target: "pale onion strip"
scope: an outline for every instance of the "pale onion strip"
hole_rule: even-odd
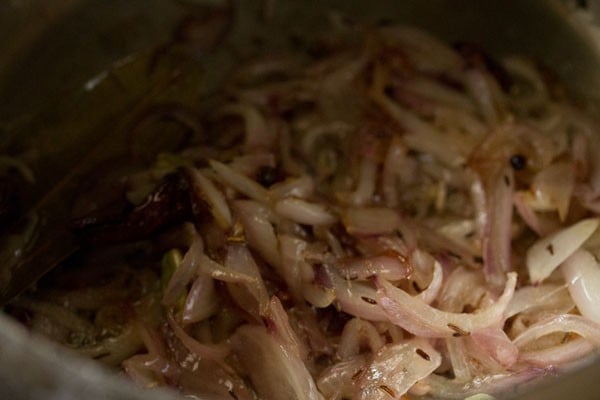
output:
[[[301,199],[295,198],[286,198],[279,201],[275,204],[274,209],[278,214],[300,224],[313,225],[331,225],[336,222],[337,218],[331,213],[327,209],[323,204],[315,203],[311,203]]]
[[[149,354],[137,354],[122,362],[122,366],[125,373],[135,384],[143,388],[151,388],[163,383],[164,378],[163,377],[164,372],[175,369],[168,360],[161,356]]]
[[[213,280],[211,276],[201,272],[193,283],[186,298],[182,313],[182,322],[184,325],[204,320],[217,311],[219,301],[215,289]]]
[[[250,246],[254,249],[271,265],[277,268],[280,261],[279,247],[274,228],[269,219],[273,218],[269,209],[262,204],[258,202],[247,200],[238,200],[233,203],[233,207],[237,216],[244,227],[245,236]]]
[[[363,370],[367,360],[367,356],[362,354],[349,359],[341,361],[328,367],[321,372],[317,381],[317,385],[321,393],[329,400],[339,400],[343,398],[351,398],[355,390],[355,377]]]
[[[189,249],[185,254],[179,267],[175,270],[164,291],[162,302],[166,305],[174,305],[184,293],[187,285],[196,273],[201,258],[204,254],[204,247],[203,242],[200,236],[196,235]]]
[[[539,350],[521,352],[519,356],[519,360],[535,366],[541,367],[554,366],[573,362],[597,355],[597,346],[586,339],[578,338],[556,346]]]
[[[225,361],[225,359],[229,353],[229,349],[225,346],[221,345],[211,344],[210,345],[201,343],[186,333],[184,329],[180,326],[174,318],[171,312],[167,312],[167,319],[168,323],[176,337],[177,337],[188,351],[203,359],[214,361],[217,363],[227,371],[232,372],[231,368]]]
[[[471,363],[468,357],[463,337],[451,337],[445,339],[446,346],[448,353],[448,357],[452,366],[452,370],[454,374],[455,379],[460,382],[465,382],[472,378]]]
[[[390,321],[400,326],[406,330],[418,336],[429,337],[449,337],[459,335],[468,335],[473,331],[497,324],[503,320],[504,312],[514,293],[517,275],[511,272],[507,274],[507,280],[503,293],[494,304],[484,309],[479,310],[473,313],[452,313],[439,310],[426,304],[384,280],[375,278],[378,289],[377,294],[378,303],[385,311]]]
[[[406,258],[399,253],[390,250],[387,252],[379,255],[367,257],[345,258],[339,259],[336,263],[336,267],[344,278],[351,280],[357,279],[364,280],[372,276],[377,275],[385,279],[394,281],[407,278],[412,274],[412,269]]]
[[[335,300],[338,308],[351,315],[371,321],[388,321],[386,314],[379,304],[377,304],[377,291],[372,287],[364,283],[348,281],[339,276],[335,271],[330,274],[334,286]]]
[[[213,182],[209,179],[199,170],[190,168],[189,173],[193,181],[195,194],[206,201],[215,220],[221,229],[228,230],[232,225],[232,216],[227,202],[222,192],[215,186]]]
[[[355,191],[350,195],[350,202],[355,206],[364,206],[370,203],[374,194],[377,178],[378,166],[376,162],[369,158],[365,157],[360,162],[358,183]]]
[[[302,360],[306,360],[308,356],[308,350],[303,341],[301,341],[296,333],[290,325],[289,318],[279,298],[275,296],[272,296],[269,302],[268,311],[266,316],[269,322],[269,328],[272,335],[281,342],[282,346],[291,351]]]
[[[475,344],[476,344],[485,351],[502,366],[506,368],[509,368],[515,364],[517,360],[519,352],[517,347],[506,334],[500,326],[493,326],[482,329],[476,331],[471,334],[471,338]]]
[[[353,234],[372,235],[393,233],[400,226],[400,218],[397,212],[389,208],[377,207],[365,207],[363,208],[349,208],[342,214],[342,221],[349,233]]]
[[[288,197],[293,197],[302,199],[306,199],[307,197],[311,196],[314,190],[314,181],[312,177],[308,175],[303,175],[299,177],[289,178],[282,182],[275,184],[269,188],[269,193],[271,198],[279,200]]]
[[[539,236],[543,236],[548,233],[543,230],[543,229],[539,218],[536,213],[528,203],[525,199],[525,192],[518,191],[513,194],[513,201],[515,208],[522,219],[527,225],[531,229]]]
[[[260,315],[265,315],[269,307],[269,296],[264,282],[259,269],[254,260],[250,252],[245,245],[235,243],[227,245],[227,253],[225,259],[225,268],[232,270],[253,278],[245,286],[248,291],[255,300],[258,306],[258,311]],[[230,293],[237,288],[230,286]],[[244,308],[250,304],[238,304]]]
[[[505,315],[509,318],[520,313],[527,312],[538,309],[553,310],[558,308],[561,312],[569,312],[574,306],[573,300],[569,296],[567,289],[564,285],[546,284],[537,286],[527,286],[520,288],[516,291],[507,308]]]
[[[414,114],[393,101],[383,94],[378,92],[370,94],[374,101],[403,127],[407,133],[404,137],[404,142],[410,149],[431,155],[448,165],[452,166],[456,166],[464,164],[468,151],[465,142],[453,140],[447,135],[445,135],[429,123],[422,120]]]
[[[213,279],[230,283],[237,283],[243,285],[252,285],[256,283],[256,278],[245,273],[227,268],[221,264],[213,260],[206,255],[202,255],[199,267],[201,272],[210,275]]]
[[[493,83],[488,74],[483,71],[476,69],[471,69],[465,72],[465,83],[469,92],[476,102],[480,113],[489,124],[497,124],[499,119],[499,107],[498,100],[495,96],[495,92],[492,87]]]
[[[336,355],[342,360],[349,359],[360,354],[365,342],[372,353],[376,353],[384,344],[379,332],[376,329],[370,322],[357,318],[353,318],[344,325]]]
[[[511,271],[511,243],[513,204],[514,176],[513,169],[509,166],[507,166],[500,171],[492,182],[492,186],[487,188],[487,214],[486,223],[484,227],[483,244],[484,273],[487,281],[496,287],[500,287],[503,283],[506,272]]]
[[[579,311],[583,316],[597,323],[600,323],[600,266],[593,254],[586,250],[580,249],[573,254],[562,264],[561,269],[563,275],[567,283],[569,292]]]
[[[386,345],[374,354],[373,359],[359,378],[357,392],[353,398],[364,400],[373,400],[387,398],[386,394],[382,393],[382,387],[386,387],[383,391],[393,398],[398,398],[404,395],[415,383],[428,376],[440,366],[442,358],[439,352],[435,350],[428,341],[422,338],[415,338],[404,342]]]
[[[540,283],[545,279],[564,261],[572,254],[592,235],[599,225],[600,218],[588,218],[580,221],[553,234],[539,240],[528,249],[526,256],[526,264],[532,283]]]
[[[443,282],[443,269],[439,262],[434,261],[433,266],[432,278],[427,288],[415,296],[419,300],[426,304],[431,304],[438,296],[441,290]]]
[[[281,262],[278,265],[278,273],[284,280],[291,294],[297,301],[301,299],[301,279],[300,272],[301,264],[306,262],[304,258],[304,251],[305,253],[307,242],[290,235],[279,235],[278,238],[280,245]]]
[[[239,366],[249,377],[260,399],[269,400],[291,399],[304,400],[323,400],[310,373],[300,358],[279,342],[261,326],[242,325],[231,338],[232,349],[239,361]]]
[[[215,160],[210,160],[209,163],[211,167],[222,180],[228,185],[237,191],[247,196],[252,199],[262,203],[266,203],[268,199],[268,193],[266,189],[256,182],[240,173],[227,165]]]
[[[570,314],[564,314],[546,319],[531,326],[515,338],[513,342],[517,347],[521,348],[529,343],[549,334],[558,332],[569,333],[575,333],[595,344],[596,346],[600,345],[600,325],[581,316]]]

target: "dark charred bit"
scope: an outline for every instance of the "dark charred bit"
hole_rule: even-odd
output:
[[[93,215],[87,216],[71,222],[71,228],[83,242],[114,244],[132,242],[147,239],[171,227],[186,221],[201,217],[203,211],[199,205],[195,203],[191,195],[190,184],[180,171],[165,176],[158,186],[146,199],[143,203],[128,211],[123,212],[119,215],[99,218]]]
[[[551,254],[549,255],[554,255],[554,248],[553,244],[548,244],[546,248],[546,250]]]
[[[418,347],[415,351],[419,356],[427,361],[430,361],[431,359],[428,353],[427,353],[423,350],[419,348]]]
[[[515,154],[510,157],[509,162],[512,168],[517,171],[523,170],[527,165],[527,161],[526,157],[521,154]]]
[[[500,63],[494,60],[491,56],[484,52],[482,48],[475,44],[462,42],[454,44],[454,47],[463,58],[469,68],[484,69],[491,73],[498,82],[503,91],[508,92],[512,84],[512,80],[509,74]]]
[[[283,180],[283,175],[280,170],[274,167],[268,166],[261,166],[258,171],[256,175],[256,179],[258,183],[267,188],[274,184]]]

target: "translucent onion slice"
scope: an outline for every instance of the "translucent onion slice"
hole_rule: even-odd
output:
[[[320,375],[317,381],[317,385],[321,393],[329,400],[338,400],[344,398],[351,398],[355,390],[356,377],[364,368],[368,358],[363,354],[337,363],[325,369]]]
[[[600,345],[600,325],[581,316],[570,314],[563,314],[558,316],[546,319],[531,326],[515,338],[513,342],[520,349],[529,343],[549,334],[558,332],[571,333],[575,333],[595,344],[596,346]]]
[[[564,261],[572,254],[592,235],[599,225],[600,218],[590,218],[578,222],[553,234],[539,240],[528,249],[526,256],[526,263],[532,283],[536,284],[541,282],[545,279]]]
[[[195,194],[206,201],[209,207],[211,212],[220,228],[226,230],[230,228],[232,224],[232,218],[230,210],[223,194],[214,184],[211,180],[204,176],[199,170],[190,168],[188,174],[191,178],[193,182]]]
[[[504,367],[508,368],[515,364],[517,360],[519,351],[506,334],[501,327],[488,327],[472,333],[471,337],[473,341],[499,363]]]
[[[554,366],[574,362],[592,356],[593,352],[596,348],[595,345],[586,339],[578,338],[579,339],[572,340],[560,345],[535,351],[521,352],[519,360],[535,366],[544,367]]]
[[[358,318],[354,318],[345,324],[345,325],[340,338],[340,342],[337,351],[337,356],[342,360],[351,358],[356,355],[360,354],[362,347],[366,344],[372,353],[376,353],[379,349],[383,347],[384,343],[380,334],[372,323]]]
[[[358,385],[358,392],[353,398],[364,400],[370,400],[392,398],[398,398],[405,394],[415,383],[428,376],[441,365],[441,355],[425,339],[417,338],[401,343],[386,345],[375,354],[373,359],[364,372],[360,375]]]
[[[267,190],[253,180],[249,178],[227,165],[215,160],[210,160],[209,164],[221,179],[225,183],[237,191],[247,196],[252,199],[263,203],[267,203],[268,194]]]
[[[293,198],[286,198],[276,202],[274,209],[280,215],[300,224],[313,225],[331,225],[336,222],[337,218],[327,210],[325,205],[316,203],[311,203],[301,199]]]
[[[167,287],[164,291],[162,302],[166,305],[172,305],[176,303],[184,292],[187,285],[194,276],[198,268],[201,258],[204,254],[204,247],[203,242],[200,236],[196,236],[190,247],[184,256],[179,268],[176,269],[168,283]]]
[[[568,285],[568,290],[580,313],[587,318],[597,323],[600,323],[600,266],[593,255],[588,251],[580,249],[568,258],[561,266],[561,270]]]
[[[474,331],[498,324],[503,320],[505,310],[515,291],[517,273],[508,273],[505,287],[503,293],[493,305],[472,313],[455,313],[442,311],[428,305],[388,282],[376,277],[375,282],[378,289],[377,294],[378,304],[384,309],[389,320],[415,335],[425,337],[440,337],[465,336]]]
[[[323,400],[323,396],[318,391],[314,380],[304,364],[296,354],[287,347],[278,342],[263,326],[244,325],[238,329],[231,339],[232,348],[238,359],[243,370],[250,378],[260,398],[264,400],[294,399],[299,400]]]
[[[234,202],[233,207],[237,216],[244,227],[244,232],[249,245],[254,249],[271,265],[276,267],[281,262],[280,258],[278,241],[273,226],[269,220],[273,218],[271,211],[261,203],[249,200],[239,200]]]
[[[538,310],[553,311],[560,313],[566,313],[573,309],[575,304],[569,295],[567,289],[564,285],[546,284],[536,286],[528,286],[520,288],[516,291],[506,310],[506,318],[509,318],[520,313]]]

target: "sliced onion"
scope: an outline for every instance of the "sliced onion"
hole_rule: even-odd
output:
[[[386,234],[393,233],[399,226],[401,221],[399,215],[393,210],[388,208],[367,207],[363,208],[348,208],[342,216],[342,220],[348,232],[352,234],[369,235]]]
[[[211,276],[201,272],[193,283],[188,294],[183,308],[182,317],[183,324],[187,324],[197,322],[205,319],[212,315],[217,309],[219,301],[215,289],[213,280]]]
[[[384,344],[384,343],[379,333],[373,325],[369,322],[358,318],[354,318],[345,324],[345,325],[340,338],[340,342],[337,351],[337,356],[343,360],[351,358],[358,355],[365,344],[372,353],[376,353]]]
[[[183,328],[176,322],[171,312],[167,313],[167,320],[174,334],[181,342],[188,351],[203,359],[211,360],[216,362],[226,370],[231,372],[231,367],[224,361],[229,352],[229,349],[221,345],[210,345],[201,343],[187,334]]]
[[[336,263],[336,267],[340,272],[343,277],[349,280],[356,280],[354,279],[364,280],[376,274],[384,279],[395,281],[408,278],[412,272],[412,268],[405,256],[390,249],[386,252],[379,255],[368,257],[342,258]]]
[[[519,360],[535,366],[544,367],[548,367],[575,362],[594,355],[594,349],[597,353],[596,345],[585,339],[578,338],[556,346],[539,350],[520,352]]]
[[[562,285],[545,284],[537,286],[528,286],[520,288],[516,291],[506,310],[506,318],[509,318],[520,313],[536,311],[536,310],[555,311],[559,313],[565,313],[570,311],[574,306],[573,300],[570,297],[566,287]]]
[[[304,258],[304,254],[307,244],[305,241],[289,235],[279,235],[278,238],[280,244],[281,260],[278,271],[280,275],[286,283],[290,292],[295,299],[298,300],[302,299],[301,292],[302,283],[301,274],[301,267],[307,263]]]
[[[561,221],[565,220],[568,212],[575,184],[575,168],[573,164],[569,162],[558,162],[540,171],[534,178],[531,184],[530,192],[525,193],[525,200],[535,211],[548,211],[557,210]]]
[[[580,249],[570,256],[561,266],[561,270],[568,285],[568,290],[580,313],[585,317],[597,323],[600,323],[600,266],[595,257],[587,250]]]
[[[483,349],[499,363],[506,368],[511,367],[517,360],[519,351],[506,334],[500,327],[488,327],[472,333],[471,337],[474,342]]]
[[[401,343],[386,345],[375,354],[372,361],[359,377],[355,398],[363,400],[382,399],[389,397],[398,398],[405,394],[415,383],[428,376],[440,366],[442,357],[425,339],[419,338]]]
[[[370,203],[375,191],[375,187],[377,179],[378,167],[377,163],[366,156],[361,161],[360,165],[358,182],[356,190],[351,194],[350,199],[351,204],[355,206],[364,206]]]
[[[268,191],[256,182],[235,170],[229,166],[215,160],[210,160],[209,163],[212,168],[223,182],[236,190],[254,200],[264,203],[266,203],[268,198]]]
[[[336,222],[336,217],[329,212],[324,205],[316,203],[310,203],[304,200],[295,198],[286,198],[277,202],[274,207],[276,212],[282,216],[301,224],[312,225],[331,225]]]
[[[268,327],[270,332],[281,344],[285,348],[290,350],[298,357],[304,361],[308,355],[308,350],[302,341],[298,337],[296,333],[292,328],[290,324],[289,318],[279,299],[275,296],[273,296],[270,301],[267,316],[269,322]]]
[[[297,178],[290,178],[285,180],[270,187],[269,192],[271,197],[275,199],[280,199],[288,197],[292,197],[304,199],[312,195],[314,188],[314,183],[313,178],[308,175],[303,175]]]
[[[189,168],[187,171],[193,182],[195,194],[206,201],[209,206],[211,212],[220,228],[226,230],[230,228],[232,224],[232,218],[230,210],[223,194],[216,187],[211,180],[204,176],[200,170]]]
[[[180,265],[173,274],[164,292],[162,302],[166,305],[173,305],[177,302],[184,292],[187,285],[196,273],[201,258],[204,253],[204,246],[201,237],[197,235],[196,236],[187,252],[186,252]]]
[[[246,238],[251,247],[257,251],[270,265],[277,266],[280,261],[280,257],[277,238],[273,227],[270,221],[273,218],[269,209],[262,204],[254,201],[246,200],[239,200],[234,203],[233,207],[244,228]]]
[[[443,270],[440,264],[436,261],[434,261],[433,266],[433,271],[431,280],[427,288],[418,294],[416,297],[424,303],[427,304],[431,304],[438,296],[441,290],[443,282]]]
[[[267,313],[269,306],[269,296],[260,272],[251,254],[245,245],[239,244],[231,244],[227,246],[227,252],[225,262],[225,267],[229,269],[240,273],[252,279],[243,285],[256,304],[250,304],[251,300],[244,293],[239,291],[239,287],[234,284],[228,286],[230,292],[240,306],[255,315],[262,316]],[[257,308],[258,314],[252,312]]]
[[[551,235],[539,240],[527,250],[526,263],[532,283],[540,283],[545,279],[564,261],[580,247],[594,232],[597,228],[600,221],[599,217],[582,220],[573,225],[563,229]]]
[[[319,392],[311,375],[302,361],[295,353],[280,343],[261,326],[244,325],[238,329],[231,339],[232,350],[240,361],[240,366],[249,377],[260,398],[266,400],[294,399],[301,400],[323,400],[323,396]]]
[[[471,332],[495,325],[503,321],[504,312],[513,295],[516,284],[516,273],[509,273],[504,291],[498,300],[492,305],[484,309],[479,310],[473,313],[450,313],[434,308],[411,296],[407,293],[384,280],[376,278],[375,283],[378,288],[377,295],[378,302],[385,311],[390,321],[400,326],[406,330],[418,336],[427,337],[445,337],[469,335]]]
[[[386,314],[377,301],[377,291],[372,287],[364,283],[348,281],[341,278],[336,272],[330,273],[334,286],[335,300],[338,307],[343,311],[351,315],[371,321],[388,321]]]
[[[514,174],[512,168],[506,166],[498,174],[487,189],[487,216],[483,234],[483,248],[484,272],[487,281],[497,287],[502,286],[506,271],[511,271],[511,240],[512,224],[513,202]]]
[[[321,393],[329,400],[339,400],[343,398],[351,398],[355,390],[356,376],[364,369],[368,358],[364,355],[359,355],[354,357],[337,363],[325,369],[320,375],[317,381],[317,385]]]
[[[576,333],[596,345],[600,345],[600,325],[585,318],[577,315],[568,314],[565,314],[544,320],[533,325],[516,337],[513,342],[517,346],[521,348],[529,343],[549,334],[557,332],[568,333]]]
[[[466,338],[460,337],[445,338],[446,346],[448,353],[448,357],[452,366],[452,370],[456,381],[465,382],[472,378],[471,366],[472,362],[468,357],[466,347],[464,342]]]

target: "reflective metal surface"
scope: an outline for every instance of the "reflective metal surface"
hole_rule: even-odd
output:
[[[2,127],[17,125],[50,105],[63,102],[74,96],[85,96],[85,83],[116,61],[136,51],[152,47],[167,40],[172,28],[191,3],[202,3],[202,0],[53,0],[6,0],[0,3],[0,145],[10,140]],[[579,20],[571,18],[559,1],[527,0],[435,0],[371,1],[327,0],[316,2],[289,0],[276,1],[272,20],[267,23],[261,17],[261,1],[236,1],[236,20],[230,43],[238,52],[246,52],[259,37],[271,48],[285,47],[294,35],[317,31],[326,25],[328,11],[335,10],[370,22],[385,19],[406,22],[427,29],[448,40],[477,42],[494,54],[515,53],[525,54],[540,60],[557,72],[573,91],[590,98],[600,98],[600,58],[597,45],[593,44]],[[143,393],[93,363],[78,359],[54,346],[34,338],[0,314],[0,398],[44,400],[73,399],[165,399],[171,397],[160,393]],[[600,399],[600,364],[596,363],[566,376],[551,378],[526,393],[519,393],[520,399]],[[215,71],[225,71],[235,60],[229,50],[203,61]]]

